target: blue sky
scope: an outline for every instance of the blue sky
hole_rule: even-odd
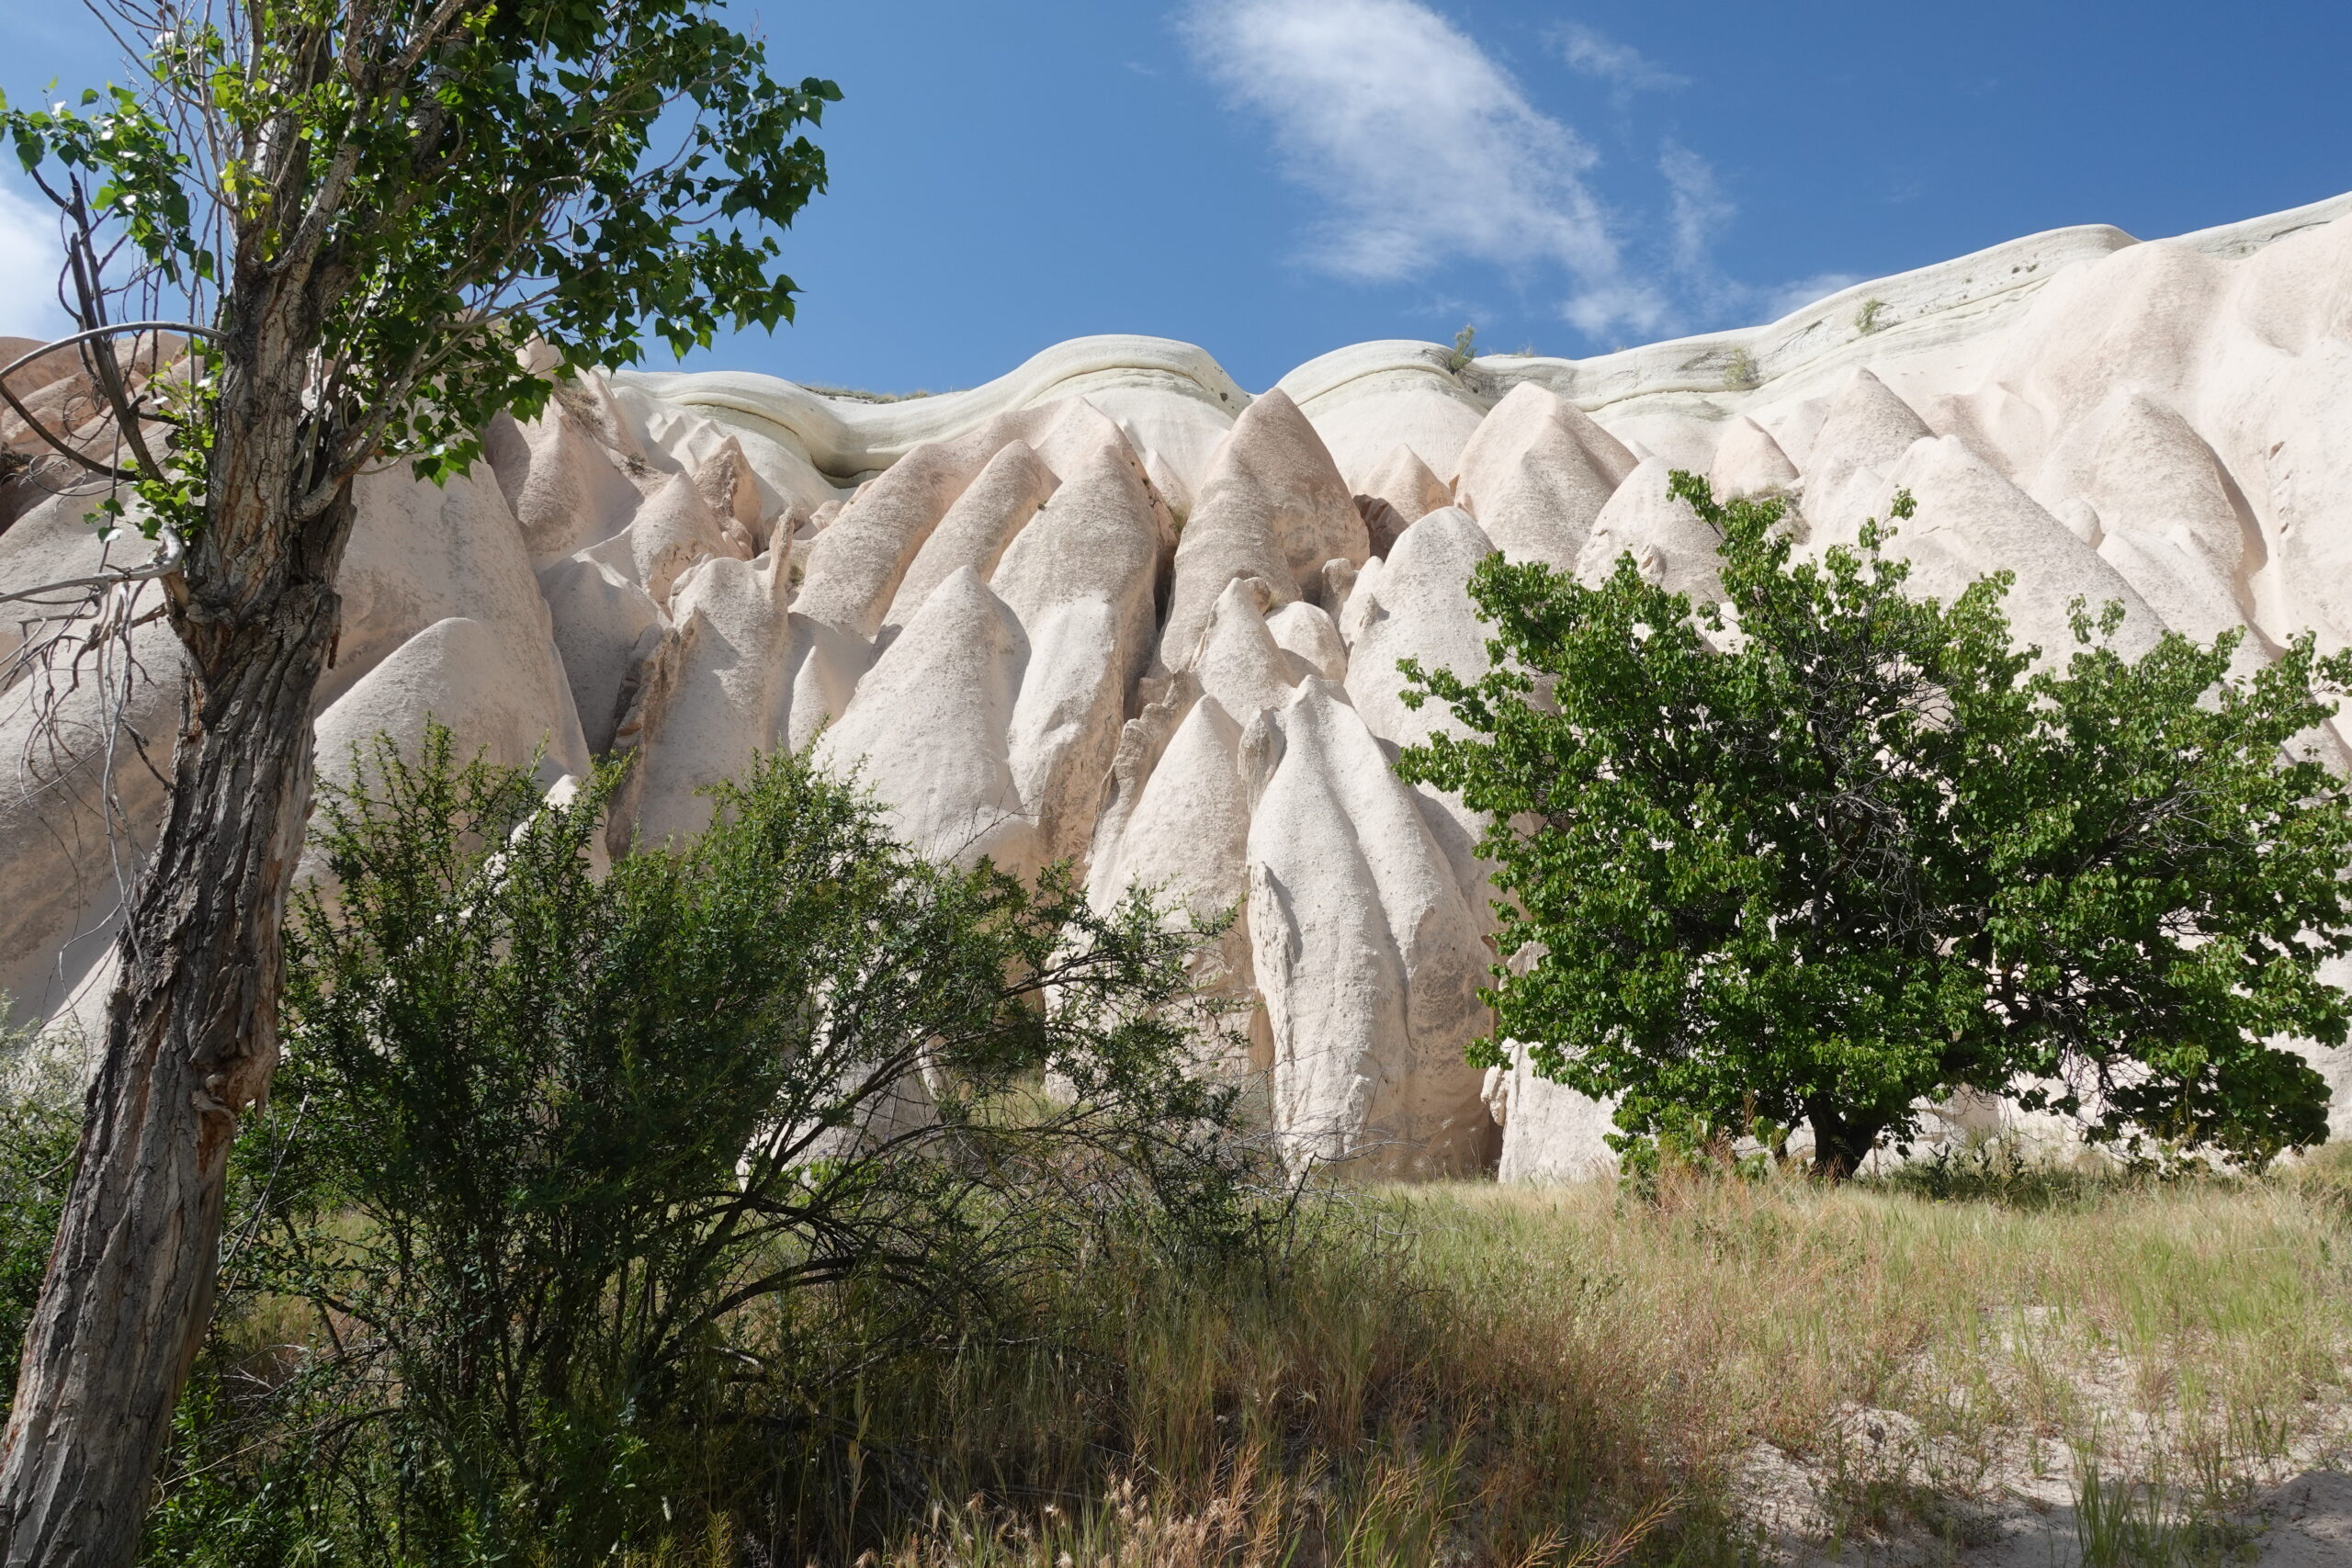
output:
[[[726,341],[696,362],[763,369],[805,380],[896,390],[970,386],[1071,335],[1126,330],[1196,341],[1252,388],[1330,348],[1380,336],[1443,339],[1475,321],[1482,347],[1575,355],[1771,317],[1812,294],[2062,224],[2109,221],[2146,238],[2245,218],[2352,190],[2352,6],[2340,0],[1938,5],[1673,0],[736,0],[736,14],[765,34],[777,75],[828,74],[846,92],[823,128],[833,183],[786,239],[790,270],[803,290],[797,327]],[[14,99],[121,73],[77,6],[18,2],[0,16],[0,81]],[[0,333],[34,330],[39,232],[0,185]]]

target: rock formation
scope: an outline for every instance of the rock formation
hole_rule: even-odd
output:
[[[1453,368],[1441,345],[1381,342],[1323,355],[1253,399],[1195,347],[1123,336],[1067,343],[975,390],[887,405],[836,400],[753,374],[620,375],[568,385],[536,422],[496,421],[477,475],[435,491],[394,475],[368,479],[344,580],[345,621],[315,721],[322,772],[334,778],[379,730],[410,743],[429,716],[557,786],[603,754],[635,758],[613,848],[650,845],[707,821],[706,787],[766,748],[814,746],[823,766],[858,776],[925,852],[1022,871],[1074,858],[1102,907],[1141,886],[1224,935],[1196,961],[1203,985],[1237,1003],[1241,1049],[1204,1040],[1205,1068],[1262,1070],[1277,1130],[1293,1154],[1407,1176],[1490,1169],[1533,1180],[1605,1166],[1606,1111],[1515,1066],[1481,1075],[1461,1055],[1487,1022],[1475,993],[1496,957],[1480,820],[1456,800],[1397,782],[1389,761],[1447,718],[1401,704],[1400,658],[1473,673],[1486,654],[1464,584],[1491,550],[1596,578],[1627,554],[1654,580],[1701,596],[1716,581],[1708,531],[1666,489],[1672,468],[1707,473],[1721,492],[1790,497],[1806,549],[1848,538],[1907,487],[1920,512],[1896,540],[1927,592],[2008,569],[2020,635],[2062,649],[2072,599],[2123,603],[2128,643],[2244,627],[2249,670],[2307,626],[2333,650],[2352,634],[2352,197],[2228,228],[2145,244],[2108,227],[2060,230],[1830,297],[1770,325],[1575,361],[1503,355]],[[0,692],[0,985],[34,1018],[85,1014],[102,987],[114,903],[161,817],[161,787],[140,756],[170,745],[177,713],[170,638],[149,626],[132,640],[138,667],[79,668],[65,644]],[[106,547],[43,468],[0,490],[0,585],[14,588],[92,570]]]

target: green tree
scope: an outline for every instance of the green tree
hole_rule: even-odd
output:
[[[101,628],[134,621],[151,587],[184,652],[187,712],[171,764],[171,814],[130,901],[82,1153],[0,1459],[0,1531],[11,1563],[118,1565],[130,1561],[151,1473],[210,1307],[225,1164],[241,1111],[266,1090],[275,1064],[282,918],[309,795],[311,700],[336,630],[335,574],[353,522],[352,480],[365,466],[404,458],[431,479],[463,469],[492,412],[536,412],[552,388],[526,349],[544,342],[560,373],[636,358],[648,333],[683,351],[728,323],[774,325],[792,313],[775,233],[824,183],[822,156],[797,130],[839,93],[815,78],[787,88],[767,78],[763,45],[726,27],[714,0],[237,0],[226,6],[118,0],[101,9],[141,50],[135,85],[40,109],[0,109],[0,130],[62,214],[76,344],[115,417],[111,456],[59,449],[119,487],[105,507],[157,540],[151,563],[82,587]],[[185,362],[134,387],[117,341],[153,348],[160,325],[195,339]]]
[[[1195,1247],[1246,1239],[1256,1142],[1233,1136],[1238,1091],[1186,1071],[1188,1024],[1203,1021],[1183,963],[1200,938],[1170,931],[1144,897],[1099,915],[1064,870],[1028,888],[998,871],[935,867],[892,840],[870,800],[792,757],[768,760],[718,794],[713,827],[678,850],[638,853],[600,876],[594,856],[616,769],[565,805],[544,805],[527,771],[455,761],[448,733],[435,729],[413,763],[382,742],[354,789],[322,793],[319,836],[334,889],[300,894],[288,933],[288,1064],[241,1150],[239,1257],[229,1288],[306,1307],[308,1356],[272,1344],[260,1372],[212,1370],[159,1524],[167,1558],[202,1561],[209,1541],[324,1540],[342,1560],[408,1563],[602,1562],[667,1530],[699,1540],[708,1520],[663,1515],[709,1500],[729,1450],[764,1452],[771,1424],[808,1391],[778,1386],[775,1315],[797,1292],[854,1287],[897,1303],[910,1335],[981,1337],[1003,1281],[1041,1266],[1059,1269],[1139,1225]],[[1074,1099],[1035,1091],[1048,1069],[1069,1081]]]
[[[1405,753],[1398,769],[1495,815],[1485,844],[1505,894],[1503,951],[1523,954],[1525,974],[1497,970],[1495,1039],[1526,1043],[1541,1073],[1594,1096],[1619,1096],[1620,1148],[1692,1122],[1706,1134],[1809,1125],[1816,1171],[1847,1175],[1880,1143],[1917,1135],[1919,1100],[1976,1089],[2081,1117],[2093,1140],[2210,1146],[2253,1166],[2325,1137],[2324,1080],[2272,1035],[2344,1042],[2348,1001],[2316,971],[2352,947],[2352,798],[2307,744],[2352,671],[2352,658],[2319,659],[2307,634],[2249,679],[2228,676],[2235,633],[2207,648],[2170,634],[2135,660],[2109,646],[2121,612],[2074,616],[2078,646],[2061,668],[2014,646],[2001,605],[2008,577],[1980,579],[1948,605],[1905,595],[1905,569],[1876,523],[1816,563],[1796,560],[1780,502],[1716,502],[1703,481],[1678,472],[1671,490],[1719,531],[1723,602],[1698,606],[1645,581],[1627,557],[1598,588],[1495,556],[1476,569],[1470,592],[1494,629],[1492,671],[1474,682],[1407,665],[1418,700],[1447,701],[1463,729]]]

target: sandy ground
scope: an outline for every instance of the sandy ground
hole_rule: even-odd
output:
[[[1822,1451],[1799,1457],[1761,1443],[1747,1453],[1736,1475],[1736,1507],[1756,1525],[1768,1558],[1792,1568],[1865,1564],[1878,1568],[2078,1568],[2084,1560],[2075,1461],[2069,1449],[2054,1440],[2029,1438],[1994,1462],[1922,1436],[1916,1421],[1897,1412],[1859,1409],[1846,1415]],[[2352,1454],[2341,1451],[2292,1453],[2296,1472],[2210,1522],[2188,1555],[2147,1566],[2188,1568],[2201,1562],[2245,1564],[2255,1568],[2352,1568]],[[2135,1558],[2118,1568],[2142,1568]]]

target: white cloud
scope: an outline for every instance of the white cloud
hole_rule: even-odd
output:
[[[1557,36],[1563,58],[1575,70],[1610,82],[1626,91],[1671,91],[1690,85],[1690,78],[1663,70],[1633,48],[1618,42],[1588,27],[1570,23],[1560,29]]]
[[[0,336],[49,338],[67,331],[66,319],[55,298],[61,257],[54,213],[46,206],[0,186]]]
[[[1563,313],[1586,331],[1654,328],[1666,308],[1655,292],[1624,277],[1619,247],[1604,212],[1581,178],[1597,158],[1566,125],[1534,109],[1514,79],[1465,35],[1417,0],[1194,0],[1185,28],[1197,59],[1239,104],[1267,118],[1289,175],[1327,201],[1331,211],[1316,228],[1312,261],[1341,277],[1390,282],[1423,275],[1445,260],[1474,259],[1517,269],[1555,265],[1570,275],[1577,290]]]
[[[1714,243],[1736,216],[1737,207],[1725,194],[1711,163],[1670,140],[1663,146],[1657,167],[1668,191],[1668,241],[1672,264],[1680,279],[1682,295],[1710,316],[1770,322],[1864,280],[1860,275],[1832,271],[1778,285],[1754,285],[1728,276],[1713,256]]]
[[[1669,188],[1671,253],[1678,268],[1692,274],[1710,268],[1709,254],[1715,238],[1737,213],[1736,206],[1724,195],[1712,165],[1705,158],[1670,141],[1664,147],[1657,165]]]
[[[1728,275],[1714,255],[1739,209],[1708,159],[1669,139],[1654,164],[1665,196],[1661,217],[1629,234],[1621,231],[1585,181],[1599,159],[1566,123],[1536,108],[1518,82],[1469,36],[1420,0],[1189,0],[1183,28],[1197,62],[1238,107],[1265,120],[1285,174],[1321,200],[1306,260],[1341,278],[1386,283],[1426,278],[1451,262],[1480,262],[1566,285],[1557,315],[1593,341],[1620,344],[1729,320],[1770,321],[1861,280],[1838,272],[1777,286],[1750,283]],[[1568,26],[1551,36],[1561,58],[1580,73],[1609,83],[1616,96],[1683,87],[1688,81],[1589,28]]]

